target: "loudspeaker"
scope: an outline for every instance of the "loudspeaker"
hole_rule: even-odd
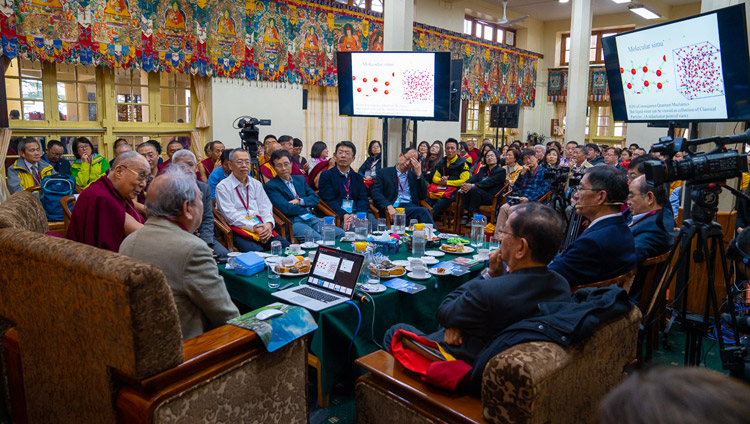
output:
[[[308,91],[307,89],[303,89],[302,94],[302,108],[303,110],[307,110],[308,96]]]
[[[461,98],[461,90],[463,71],[463,60],[458,59],[456,60],[451,60],[450,83],[450,104],[449,117],[448,121],[458,122],[460,118]]]
[[[518,128],[518,123],[520,108],[520,104],[492,104],[490,112],[490,128]]]

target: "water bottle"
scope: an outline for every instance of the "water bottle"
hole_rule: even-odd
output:
[[[400,235],[404,234],[406,225],[406,219],[405,212],[404,208],[396,208],[395,221],[394,219],[395,232]]]
[[[478,248],[484,246],[485,235],[484,234],[486,224],[486,220],[485,216],[479,214],[475,214],[471,226],[471,245]]]
[[[355,241],[366,241],[368,236],[368,227],[367,212],[358,212],[356,217],[354,221],[355,229]]]
[[[424,224],[418,223],[414,225],[414,231],[412,235],[412,257],[417,258],[422,258],[425,254],[425,248],[426,240],[424,228]]]
[[[335,246],[335,230],[334,217],[327,216],[324,219],[323,229],[322,230],[323,244],[327,246]]]

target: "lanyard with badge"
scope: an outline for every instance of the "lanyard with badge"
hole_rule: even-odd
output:
[[[246,197],[247,198],[243,199],[239,190],[239,186],[235,187],[235,190],[242,204],[246,211],[246,215],[244,219],[246,220],[247,224],[254,228],[256,225],[260,225],[262,224],[259,218],[256,215],[250,216],[249,207],[250,202],[249,201],[249,185],[245,186]]]
[[[291,184],[290,190],[291,192],[292,190],[296,200],[300,200],[300,198],[294,185],[293,180],[289,183]],[[310,219],[315,217],[314,215],[308,212],[298,216],[302,219],[306,221]],[[305,209],[309,210],[311,209],[307,208]],[[303,207],[305,206],[299,205]],[[294,188],[293,190],[291,189]]]
[[[353,202],[350,197],[351,175],[347,175],[347,184],[344,184],[344,189],[346,193],[346,199],[342,201],[342,208],[346,213],[351,214],[353,210]]]
[[[397,173],[397,181],[399,188],[399,194],[396,200],[393,205],[394,209],[395,208],[399,207],[400,203],[402,200],[402,196],[404,192],[404,189],[400,179]],[[407,183],[408,185],[408,180]]]

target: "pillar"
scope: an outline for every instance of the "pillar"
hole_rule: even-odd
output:
[[[590,44],[593,12],[591,6],[591,0],[572,0],[570,48],[570,62],[568,76],[568,85],[566,111],[566,128],[565,141],[576,141],[580,143],[585,142],[586,113],[587,109]]]

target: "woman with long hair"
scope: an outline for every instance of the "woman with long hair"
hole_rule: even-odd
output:
[[[522,166],[518,164],[521,154],[519,150],[514,148],[510,148],[506,154],[505,159],[505,166],[506,174],[507,178],[511,185],[515,183],[523,168]]]
[[[430,147],[428,159],[424,163],[422,167],[422,171],[426,181],[432,181],[432,176],[434,175],[435,169],[437,165],[443,156],[443,147],[442,142],[436,141]]]
[[[506,171],[499,164],[500,153],[497,150],[491,149],[482,157],[483,166],[479,167],[480,169],[478,173],[474,175],[461,186],[460,192],[464,195],[465,203],[462,203],[469,216],[479,212],[480,207],[484,205],[491,205],[494,197],[500,189],[504,186],[506,179]]]
[[[377,172],[382,166],[381,154],[382,148],[382,144],[377,140],[372,140],[368,146],[368,157],[359,168],[358,173],[364,177],[366,183],[374,180]]]
[[[549,169],[547,168],[559,167],[560,165],[561,158],[558,150],[554,148],[551,148],[546,152],[544,160],[543,167]]]
[[[417,149],[419,157],[420,162],[423,162],[427,160],[429,155],[430,145],[427,141],[424,141],[420,142]]]

